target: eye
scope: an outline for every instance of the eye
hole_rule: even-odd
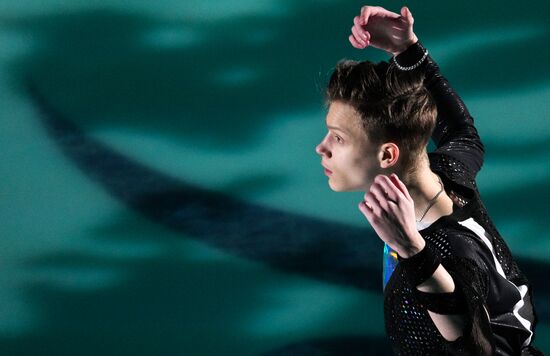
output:
[[[340,136],[336,135],[333,136],[338,143],[342,143],[343,141],[343,140]]]

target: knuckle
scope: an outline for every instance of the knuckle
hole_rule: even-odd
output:
[[[370,198],[374,198],[376,194],[376,190],[377,190],[376,186],[372,185],[368,193]]]

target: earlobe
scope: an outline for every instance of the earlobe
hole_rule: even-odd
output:
[[[388,168],[392,166],[396,165],[399,157],[399,149],[397,145],[393,143],[386,143],[381,146],[379,153],[380,168]]]

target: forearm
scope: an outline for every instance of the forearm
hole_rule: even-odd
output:
[[[480,170],[484,159],[484,148],[475,125],[474,121],[464,103],[447,80],[441,73],[439,67],[421,43],[417,41],[391,60],[399,64],[399,67],[416,67],[415,71],[419,71],[424,77],[424,85],[431,95],[436,105],[437,111],[436,124],[431,136],[438,149],[459,159],[466,164],[473,177]]]
[[[428,312],[432,320],[443,337],[448,341],[453,341],[463,335],[464,327],[466,323],[466,315],[462,314],[440,314],[428,309]],[[452,277],[442,265],[440,264],[431,277],[416,287],[419,291],[426,293],[454,293],[456,287]]]
[[[462,294],[457,291],[453,278],[441,263],[438,257],[426,244],[423,249],[413,255],[409,255],[406,250],[402,253],[406,258],[401,259],[410,283],[416,287],[418,296],[426,307],[431,318],[442,336],[448,341],[454,341],[458,338],[463,335],[464,329],[467,319],[464,308],[465,305]]]
[[[467,134],[479,140],[472,118],[465,104],[448,81],[442,74],[438,65],[428,53],[424,61],[422,61],[418,68],[425,75],[424,84],[432,96],[436,104],[438,113],[436,127],[433,133],[433,139],[438,146],[458,136]],[[418,40],[402,51],[393,59],[402,66],[408,67],[420,62],[427,50]]]
[[[403,43],[395,52],[391,53],[393,56],[397,56],[404,52],[411,46],[417,43],[419,41],[418,40],[417,36],[413,33],[411,39],[407,41],[403,42]]]

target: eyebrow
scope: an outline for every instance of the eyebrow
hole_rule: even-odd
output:
[[[348,131],[338,127],[333,126],[329,126],[327,125],[328,128],[334,130],[340,131],[349,135],[351,135]]]

